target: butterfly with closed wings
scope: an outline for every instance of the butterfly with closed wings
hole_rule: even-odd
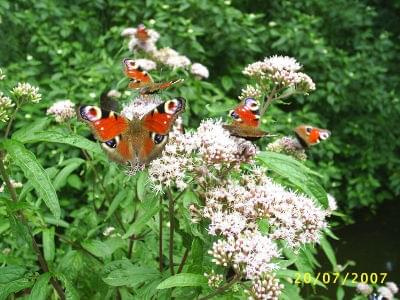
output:
[[[223,127],[229,131],[231,135],[243,138],[247,140],[256,140],[267,135],[268,133],[260,129],[259,130],[260,122],[260,113],[258,101],[253,98],[245,98],[234,110],[229,111],[229,115],[233,120],[232,124],[228,125],[223,125]]]
[[[154,82],[150,74],[138,65],[135,60],[127,58],[123,60],[124,72],[126,76],[130,79],[128,87],[132,89],[138,89],[142,95],[158,93],[161,90],[166,89],[170,87],[175,84],[179,83],[183,81],[183,79],[179,79],[161,83]]]
[[[168,136],[176,119],[185,110],[185,98],[179,97],[160,104],[155,108],[146,114],[141,119],[135,118],[131,120],[112,111],[95,106],[85,105],[78,108],[78,117],[89,125],[93,134],[101,143],[101,145],[111,159],[118,162],[123,163],[129,162],[133,166],[143,166],[147,164],[161,153],[168,139]],[[106,95],[102,94],[102,103],[106,102]]]

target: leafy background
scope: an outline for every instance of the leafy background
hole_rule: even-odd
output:
[[[129,178],[115,165],[108,162],[102,153],[94,150],[92,144],[81,146],[89,151],[93,161],[87,160],[80,149],[52,142],[79,134],[89,135],[82,125],[74,123],[72,128],[56,126],[49,118],[44,117],[46,109],[56,100],[69,98],[76,103],[96,103],[101,92],[108,88],[121,88],[121,58],[133,55],[128,52],[126,42],[120,35],[121,29],[143,23],[161,33],[158,45],[171,47],[208,67],[211,75],[208,81],[187,80],[178,92],[189,100],[189,109],[185,116],[185,124],[193,128],[205,117],[224,115],[226,110],[234,104],[247,79],[240,72],[248,63],[276,54],[295,56],[317,85],[317,90],[306,98],[299,96],[271,109],[263,124],[266,130],[280,134],[289,134],[296,124],[306,122],[329,129],[334,133],[329,141],[312,150],[308,166],[322,174],[325,188],[337,198],[340,208],[348,212],[357,207],[375,207],[384,201],[393,199],[400,194],[399,152],[398,126],[400,118],[398,67],[399,63],[400,2],[362,1],[239,1],[173,0],[163,1],[66,1],[56,0],[27,1],[0,1],[0,66],[6,74],[2,89],[10,88],[18,81],[28,81],[39,86],[44,97],[40,104],[25,106],[15,122],[14,133],[36,156],[52,181],[59,196],[65,223],[58,223],[51,214],[39,214],[40,201],[35,198],[31,184],[24,185],[21,194],[28,198],[33,221],[42,233],[46,259],[52,264],[56,255],[63,258],[57,261],[57,273],[70,275],[60,279],[66,286],[73,285],[83,298],[109,292],[103,280],[117,267],[112,265],[105,271],[102,266],[112,255],[116,258],[129,255],[121,242],[111,239],[101,243],[91,238],[102,232],[108,222],[117,223],[119,218],[140,236],[146,228],[136,220],[150,220],[150,228],[158,225],[147,216],[134,216],[137,206],[155,207],[155,200],[140,202],[149,192],[138,188],[140,178]],[[1,257],[9,263],[25,265],[30,269],[36,268],[33,254],[22,247],[11,257]],[[153,242],[135,243],[135,261],[156,264],[146,255],[158,247],[154,237]],[[71,252],[53,242],[57,234],[73,247]],[[32,135],[27,126],[42,132],[51,130],[52,135],[45,137]],[[150,270],[138,270],[154,279],[155,285],[162,281]],[[22,231],[17,242],[22,246],[27,233]],[[44,224],[57,224],[63,228],[61,232]],[[130,270],[129,262],[124,261],[118,268]],[[111,277],[108,285],[122,286],[127,282],[113,282]],[[10,272],[16,276],[27,271],[17,269]],[[4,242],[14,244],[13,238],[5,236]],[[183,241],[179,241],[177,251],[183,251]],[[154,76],[160,78],[167,72],[162,70]],[[204,251],[201,244],[195,244],[199,252]],[[169,91],[164,94],[166,98],[176,92]],[[1,232],[7,230],[2,219]],[[141,290],[149,294],[153,287]],[[180,71],[167,76],[181,76]],[[191,260],[192,269],[199,263]],[[123,287],[119,293],[129,293]],[[87,240],[80,245],[74,241]]]

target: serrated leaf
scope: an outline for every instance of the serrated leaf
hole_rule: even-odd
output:
[[[155,197],[151,198],[153,199],[148,199],[140,204],[140,208],[139,211],[144,211],[143,215],[137,217],[136,221],[132,224],[130,226],[125,233],[122,238],[124,239],[128,238],[134,234],[140,234],[143,229],[146,225],[149,220],[155,215],[156,215],[160,208],[158,199]]]
[[[42,234],[43,246],[44,258],[45,256],[46,261],[50,262],[54,260],[55,254],[55,244],[54,240],[55,230],[54,226],[43,230]]]
[[[29,122],[29,125],[22,127],[24,128],[19,129],[12,134],[12,139],[20,141],[29,136],[35,133],[35,132],[44,130],[48,125],[50,122],[50,118],[43,117],[30,124]]]
[[[49,291],[48,287],[48,283],[50,279],[51,275],[51,274],[47,272],[48,273],[41,274],[37,279],[35,284],[34,285],[28,298],[28,300],[45,300],[48,292]]]
[[[157,270],[144,267],[139,267],[135,266],[125,267],[124,268],[111,271],[106,277],[103,277],[103,281],[109,285],[114,286],[123,286],[125,285],[130,286],[134,286],[143,283],[147,281],[151,281],[160,276],[160,274]]]
[[[81,243],[82,247],[91,253],[95,256],[103,258],[108,257],[110,257],[113,252],[117,249],[124,246],[125,243],[119,238],[113,238],[103,242],[104,241],[94,240],[88,240]]]
[[[34,154],[25,148],[23,144],[17,141],[11,140],[4,141],[4,146],[12,159],[12,162],[17,165],[21,168],[25,175],[30,181],[38,194],[43,200],[54,216],[58,219],[60,218],[61,212],[57,195],[55,190],[47,174],[43,168],[37,160]]]
[[[74,133],[67,133],[56,131],[40,131],[24,136],[18,136],[18,141],[25,143],[47,142],[67,144],[76,147],[93,152],[102,156],[103,152],[97,143],[91,141],[81,136]]]
[[[82,159],[76,159],[67,165],[58,173],[53,182],[54,187],[57,191],[58,190],[63,187],[66,183],[67,181],[67,177],[83,163],[85,161]]]
[[[186,273],[181,273],[170,277],[166,279],[157,286],[157,289],[166,289],[174,287],[195,286],[201,286],[206,285],[208,281],[206,277],[205,276],[200,274]]]
[[[333,269],[337,266],[337,262],[334,250],[329,242],[326,238],[327,237],[321,237],[319,243],[324,252],[331,264]]]
[[[32,286],[32,282],[29,280],[25,278],[20,278],[20,279],[12,281],[0,287],[0,300],[5,300],[10,294],[15,293]]]
[[[109,219],[118,207],[123,200],[127,198],[132,199],[132,190],[121,190],[114,198],[111,203],[110,207],[108,209],[107,214],[105,220]]]
[[[137,195],[138,199],[142,202],[145,201],[145,198],[148,187],[148,183],[149,179],[148,180],[148,175],[147,171],[142,171],[138,174],[137,183]]]
[[[15,265],[8,265],[10,266],[1,267],[0,270],[0,284],[5,284],[12,281],[19,279],[25,274],[26,270],[24,267]]]
[[[320,176],[319,174],[313,171],[295,159],[287,155],[266,151],[261,151],[257,157],[258,161],[274,172],[290,181],[293,184],[309,196],[313,198],[320,203],[326,208],[328,207],[328,203],[327,194],[323,188],[311,175]]]

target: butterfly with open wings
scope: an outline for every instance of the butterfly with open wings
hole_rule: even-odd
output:
[[[161,83],[157,82],[158,83],[154,82],[150,74],[138,65],[135,60],[127,58],[123,60],[124,74],[130,79],[128,87],[132,89],[138,89],[142,95],[158,93],[161,90],[166,89],[170,87],[175,84],[179,83],[183,81],[183,79],[179,79]]]
[[[161,153],[168,139],[168,136],[176,119],[185,110],[185,99],[179,96],[178,98],[166,101],[149,112],[140,119],[136,118],[130,120],[118,114],[111,110],[107,110],[96,106],[85,105],[78,108],[78,117],[89,125],[93,134],[101,143],[101,145],[111,159],[121,163],[129,162],[133,166],[143,166],[147,164]],[[108,97],[102,94],[102,102],[104,103],[104,97]]]
[[[243,138],[249,140],[256,140],[269,134],[259,128],[260,124],[260,113],[258,101],[253,98],[246,98],[233,110],[229,111],[229,115],[233,120],[232,124],[228,125],[223,125],[223,127],[229,131],[231,135]]]

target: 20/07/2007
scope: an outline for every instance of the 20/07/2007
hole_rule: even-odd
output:
[[[338,283],[341,284],[345,284],[349,280],[353,285],[359,282],[364,283],[369,283],[374,284],[378,283],[383,284],[387,276],[387,273],[357,273],[353,273],[345,272],[347,273],[331,272],[318,272],[315,278],[310,272],[301,273],[296,273],[295,284],[299,285],[305,283],[303,284],[308,284],[315,285],[322,282],[324,284],[334,284]]]

